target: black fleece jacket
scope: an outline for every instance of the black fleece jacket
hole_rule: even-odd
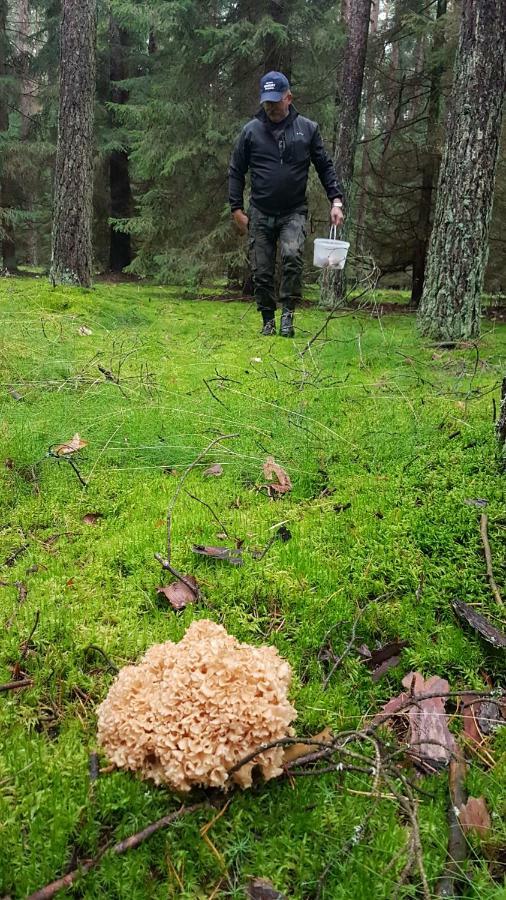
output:
[[[306,190],[309,166],[312,161],[330,202],[336,198],[344,199],[343,187],[338,181],[332,160],[325,149],[317,123],[298,114],[297,110],[291,105],[283,134],[277,140],[264,110],[260,110],[255,117],[245,125],[235,145],[229,168],[229,200],[232,211],[243,208],[243,199],[246,172],[250,170],[251,182],[251,203],[259,210],[269,215],[285,214],[306,203]]]

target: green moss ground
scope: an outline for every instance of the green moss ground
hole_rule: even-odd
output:
[[[455,621],[449,601],[458,596],[500,622],[485,576],[476,510],[465,499],[487,498],[496,580],[505,588],[506,513],[503,477],[497,474],[491,404],[506,369],[506,328],[485,322],[479,349],[437,353],[418,341],[412,316],[347,315],[337,319],[302,358],[303,341],[320,327],[324,313],[304,309],[297,318],[297,340],[259,338],[257,316],[251,305],[180,301],[176,289],[104,284],[91,292],[49,288],[43,279],[11,279],[0,282],[0,563],[27,544],[11,566],[0,567],[0,607],[3,635],[0,657],[0,682],[7,682],[38,611],[41,615],[22,669],[35,681],[32,688],[0,695],[0,892],[20,898],[61,874],[72,859],[93,857],[106,840],[118,840],[177,807],[176,798],[123,772],[103,776],[90,788],[88,758],[95,748],[95,709],[113,680],[101,656],[85,648],[96,644],[119,666],[138,658],[151,643],[180,638],[194,617],[211,617],[245,642],[273,642],[293,666],[299,734],[354,726],[400,690],[402,676],[412,669],[448,677],[452,687],[482,688],[486,672],[499,684],[504,674],[503,659]],[[268,877],[291,898],[312,898],[322,870],[332,858],[323,897],[368,900],[392,897],[404,859],[387,872],[388,863],[405,841],[405,827],[393,803],[378,801],[369,832],[349,853],[341,854],[371,800],[345,791],[330,777],[268,784],[236,797],[209,834],[225,861],[228,877],[198,831],[212,813],[185,820],[122,858],[107,859],[67,894],[87,898],[241,897],[249,875]],[[179,570],[196,574],[206,601],[175,616],[155,594],[162,575],[152,554],[165,551],[164,516],[182,470],[219,434],[238,433],[189,474],[187,489],[212,506],[230,534],[257,548],[265,545],[275,525],[283,521],[294,535],[287,544],[276,543],[261,563],[248,557],[242,569],[193,556],[191,543],[216,543],[220,528],[206,508],[183,493],[173,515],[173,563]],[[352,652],[324,692],[318,652],[325,634],[336,622],[336,652],[343,650],[359,608],[365,609],[356,634],[371,646],[398,636],[411,642],[400,664],[376,685]],[[425,779],[420,815],[427,873],[433,887],[445,859],[447,778]],[[475,759],[468,777],[471,791],[485,796],[493,818],[493,841],[505,843],[505,730],[489,743],[497,765],[489,772]],[[258,488],[266,455],[273,455],[292,476],[294,492],[274,503]],[[48,446],[69,440],[76,431],[89,444],[75,459],[89,487],[84,491],[69,464],[46,457]],[[468,869],[469,898],[498,898],[506,896],[478,856]],[[204,480],[202,470],[215,461],[224,464],[223,477]],[[82,522],[89,511],[103,514],[96,527]],[[20,606],[15,582],[25,583],[29,594]],[[357,776],[344,783],[358,791],[368,788]],[[121,362],[119,387],[97,367],[116,373]],[[418,897],[411,884],[399,896]]]

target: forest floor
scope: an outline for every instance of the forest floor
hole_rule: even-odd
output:
[[[298,313],[296,340],[259,337],[257,315],[251,306],[180,300],[178,290],[129,284],[101,285],[91,292],[50,288],[43,279],[10,279],[0,282],[0,562],[0,683],[26,679],[26,686],[0,693],[0,893],[20,899],[179,806],[171,792],[116,770],[90,782],[89,756],[96,751],[96,709],[113,682],[109,661],[119,667],[136,660],[153,643],[180,639],[194,618],[217,620],[242,641],[274,644],[293,667],[292,701],[298,710],[297,734],[308,736],[327,726],[335,732],[359,727],[402,689],[402,679],[411,670],[448,679],[452,692],[504,685],[504,656],[456,618],[450,601],[462,599],[500,628],[505,620],[488,584],[478,522],[485,507],[496,581],[506,595],[506,510],[504,484],[495,455],[493,409],[506,368],[506,326],[484,321],[481,341],[453,352],[428,347],[417,338],[413,316],[359,312],[337,316],[305,353],[306,341],[322,327],[325,313],[309,308]],[[122,856],[108,854],[66,894],[86,898],[242,898],[249,877],[267,877],[288,899],[373,900],[422,896],[417,872],[401,881],[409,850],[409,822],[386,788],[372,798],[369,774],[335,774],[281,779],[228,795],[229,804],[207,833],[200,830],[218,814],[208,809],[186,817]],[[468,792],[485,798],[492,824],[484,844],[469,836],[469,860],[460,867],[467,898],[502,898],[506,839],[506,731],[503,726],[469,756]],[[444,866],[447,849],[448,774],[444,771],[418,780],[421,846],[431,896]],[[204,598],[176,614],[156,588],[167,581],[153,554],[166,554],[166,512],[183,472],[217,436],[237,435],[214,447],[189,474],[184,487],[207,506],[182,491],[173,514],[172,561],[178,571],[195,574]],[[356,649],[363,643],[373,649],[397,638],[407,642],[398,664],[375,682]],[[261,466],[270,455],[289,473],[294,489],[275,500],[267,492]],[[235,543],[243,542],[244,566],[194,555],[191,544]],[[282,522],[292,539],[275,541],[261,561],[247,551],[264,547]],[[65,461],[55,449],[78,433],[87,444]],[[334,654],[345,656],[325,687],[329,630]],[[456,736],[462,731],[462,717],[453,701],[450,728]],[[204,477],[203,471],[216,462],[224,467],[221,477]]]

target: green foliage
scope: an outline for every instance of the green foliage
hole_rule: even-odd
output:
[[[27,544],[12,564],[0,569],[1,621],[8,622],[0,653],[0,683],[8,680],[39,610],[40,618],[22,666],[35,685],[3,695],[0,710],[1,892],[20,898],[61,874],[72,858],[85,859],[177,807],[179,799],[120,771],[89,785],[88,756],[96,747],[95,710],[113,680],[103,659],[88,647],[97,644],[119,666],[135,661],[151,643],[180,638],[195,616],[218,620],[243,641],[274,643],[292,665],[298,734],[354,726],[397,692],[410,668],[447,677],[453,689],[482,687],[485,672],[501,683],[501,659],[455,619],[449,601],[458,596],[490,616],[497,615],[486,579],[476,511],[466,500],[487,497],[496,580],[504,585],[504,483],[496,468],[490,401],[505,370],[505,326],[487,331],[477,351],[436,352],[419,344],[411,317],[403,315],[374,319],[364,313],[339,317],[303,357],[299,353],[324,320],[314,308],[298,312],[296,342],[257,337],[257,314],[246,305],[180,301],[180,290],[121,284],[102,285],[91,291],[49,287],[44,280],[10,279],[1,283],[1,460],[12,459],[0,476],[0,560]],[[372,799],[346,790],[367,791],[369,780],[356,774],[338,783],[333,776],[273,782],[237,796],[208,835],[225,861],[228,877],[216,896],[240,898],[248,875],[268,877],[293,900],[312,896],[324,866],[331,862],[323,895],[331,900],[390,899],[405,861],[402,855],[390,871],[387,864],[406,842],[406,824],[388,799],[377,800],[368,833],[343,854]],[[187,819],[121,858],[107,858],[75,888],[84,898],[210,897],[224,871],[198,831],[214,811]],[[165,551],[165,514],[181,473],[217,434],[239,433],[190,473],[187,489],[213,507],[231,535],[245,540],[247,547],[264,547],[275,525],[283,520],[294,536],[287,544],[275,543],[261,563],[248,557],[240,570],[193,556],[190,543],[216,543],[219,528],[207,508],[183,494],[174,511],[173,560],[178,570],[196,574],[206,599],[177,616],[155,595],[163,576],[152,554]],[[336,652],[344,650],[358,609],[364,609],[356,637],[372,646],[397,637],[410,641],[400,664],[376,684],[352,652],[324,692],[318,652],[332,625]],[[423,780],[420,813],[425,865],[433,887],[446,855],[447,776]],[[504,844],[504,734],[488,743],[497,765],[488,771],[476,756],[469,770],[470,789],[485,796],[493,818],[493,841]],[[294,492],[274,503],[260,490],[262,463],[270,453],[289,470]],[[468,897],[497,900],[504,895],[478,854],[466,872]],[[68,440],[77,431],[89,445],[74,458],[89,487],[84,491],[69,464],[46,456],[49,445]],[[201,470],[216,461],[225,467],[221,479],[203,479]],[[82,522],[88,511],[104,514],[96,527]],[[15,582],[26,583],[28,595],[20,604]],[[408,900],[418,888],[411,884],[400,892]],[[119,386],[97,367],[121,376]]]

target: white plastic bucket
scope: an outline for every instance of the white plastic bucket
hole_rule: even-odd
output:
[[[336,227],[332,226],[330,230],[330,235],[328,239],[323,239],[319,238],[314,240],[314,253],[313,262],[314,266],[320,268],[331,267],[339,269],[343,269],[345,265],[348,250],[350,246],[349,242],[341,241],[335,239]]]

